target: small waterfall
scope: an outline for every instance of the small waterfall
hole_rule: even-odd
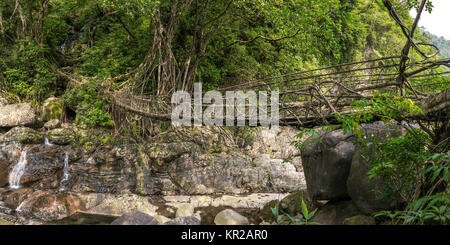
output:
[[[49,140],[47,136],[45,136],[44,139],[44,144],[48,146],[53,146],[53,144],[49,143]]]
[[[69,179],[69,165],[68,167],[69,161],[69,155],[66,151],[64,161],[63,175],[60,184],[60,190],[64,190],[64,183],[68,181]]]
[[[14,167],[12,171],[9,175],[9,187],[12,189],[19,189],[20,187],[20,182],[21,178],[23,175],[24,174],[27,163],[27,151],[22,151],[19,161]]]

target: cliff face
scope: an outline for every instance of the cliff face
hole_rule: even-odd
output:
[[[282,162],[298,153],[295,147],[289,144],[298,132],[290,128],[283,128],[279,131],[260,129],[252,133],[252,138],[237,144],[231,133],[218,128],[182,128],[175,130],[170,130],[162,135],[142,144],[118,142],[99,147],[94,151],[86,149],[76,141],[82,135],[92,135],[101,133],[78,128],[72,125],[64,125],[67,127],[39,132],[30,128],[16,127],[0,136],[0,160],[2,172],[0,182],[3,188],[11,187],[9,181],[13,168],[21,161],[25,152],[26,164],[19,178],[20,186],[15,189],[5,189],[1,195],[4,202],[13,210],[18,210],[17,214],[46,221],[59,219],[73,214],[78,211],[86,211],[96,206],[85,200],[88,196],[95,197],[97,205],[106,197],[133,195],[144,197],[187,195],[192,196],[248,195],[258,193],[286,193],[304,189],[306,185],[304,179],[300,158],[294,158],[288,162]],[[120,206],[126,205],[120,201],[113,201]],[[271,199],[263,198],[267,203]],[[271,198],[279,198],[275,194]]]

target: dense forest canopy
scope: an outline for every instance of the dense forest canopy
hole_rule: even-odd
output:
[[[64,94],[67,83],[55,73],[55,69],[62,69],[70,74],[106,78],[127,74],[146,61],[147,70],[138,76],[142,92],[164,94],[176,88],[191,89],[193,81],[200,81],[209,89],[298,70],[371,58],[398,54],[405,41],[398,26],[390,18],[381,0],[330,0],[320,1],[306,0],[284,1],[265,0],[237,1],[177,1],[135,0],[131,1],[111,0],[50,0],[30,1],[9,0],[0,2],[0,34],[1,48],[0,81],[3,92],[22,100],[29,100],[39,103],[50,96]],[[418,1],[394,1],[399,13],[406,23],[413,23],[407,11]]]

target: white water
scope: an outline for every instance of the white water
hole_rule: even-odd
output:
[[[69,165],[68,167],[69,161],[69,155],[66,151],[64,161],[63,175],[60,184],[61,188],[59,189],[63,190],[63,184],[68,181],[69,177]]]
[[[27,163],[27,151],[22,151],[19,161],[14,167],[13,169],[9,175],[9,187],[12,189],[19,189],[20,187],[20,182],[21,178],[23,175],[24,174]]]
[[[45,135],[44,140],[44,144],[48,146],[53,146],[53,144],[49,143],[49,141],[47,137]]]

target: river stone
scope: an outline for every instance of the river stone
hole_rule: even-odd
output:
[[[176,212],[176,217],[180,217],[191,216],[194,214],[194,209],[193,205],[189,204],[186,203],[179,206]]]
[[[46,100],[45,101],[42,106],[41,117],[44,122],[47,122],[54,119],[60,119],[63,109],[63,104],[62,99],[54,97],[51,97]]]
[[[249,223],[248,219],[235,211],[230,209],[225,209],[217,214],[213,222],[217,225],[248,225]]]
[[[58,128],[61,126],[61,123],[59,119],[53,119],[49,121],[44,124],[44,127],[49,130],[53,129]]]
[[[344,219],[343,224],[344,225],[375,225],[376,223],[374,218],[369,216],[361,215],[358,215]]]
[[[343,129],[321,133],[319,136],[311,136],[305,143],[305,148],[302,152],[302,162],[306,179],[307,189],[312,199],[319,200],[342,199],[348,197],[346,181],[350,170],[351,161],[355,147],[351,139],[353,138],[351,133],[343,134]]]
[[[166,225],[200,225],[201,223],[201,222],[198,218],[191,216],[185,216],[183,217],[178,217],[172,220],[165,223],[163,224]]]
[[[154,218],[148,214],[142,212],[136,211],[137,212],[129,213],[125,214],[120,217],[112,222],[111,225],[159,225],[159,222]]]
[[[17,142],[23,144],[41,144],[43,141],[43,135],[36,131],[30,128],[24,127],[15,127],[10,130],[0,138],[0,143],[6,143]]]
[[[57,145],[66,145],[72,143],[74,139],[74,134],[75,134],[73,130],[69,128],[57,128],[59,129],[54,129],[48,132],[48,138],[50,143]]]
[[[351,167],[348,179],[347,180],[347,188],[350,196],[357,207],[365,214],[371,215],[375,212],[393,209],[392,200],[386,198],[380,199],[384,191],[384,182],[378,175],[375,178],[369,179],[367,174],[370,169],[370,163],[365,161],[365,156],[368,156],[373,153],[371,149],[373,145],[367,147],[368,151],[363,151],[361,146],[357,146],[351,163]],[[401,135],[401,129],[396,126],[377,123],[378,124],[373,124],[366,128],[366,134],[374,137],[378,140],[384,140],[389,135],[393,137],[397,137]],[[396,202],[402,202],[402,200],[394,197]],[[412,188],[411,193],[414,191]]]
[[[0,127],[7,127],[26,126],[35,124],[36,118],[35,112],[30,103],[21,103],[17,104],[12,104],[8,105],[0,106]]]

